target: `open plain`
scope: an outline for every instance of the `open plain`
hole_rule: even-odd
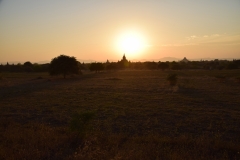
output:
[[[46,73],[0,73],[0,159],[240,159],[240,70],[199,70],[177,71],[143,70],[139,71],[134,70],[130,71],[120,71],[93,73],[84,71],[82,76],[68,76],[65,80],[61,77],[51,77]],[[86,115],[93,115],[86,121],[88,125],[80,130],[71,130],[71,125],[76,114],[80,117]],[[169,73],[175,73],[179,76],[176,86],[170,86],[166,78]]]

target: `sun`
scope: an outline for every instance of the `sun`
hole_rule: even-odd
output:
[[[138,32],[134,31],[128,31],[120,34],[117,40],[117,50],[121,52],[121,53],[125,53],[132,56],[135,56],[141,53],[144,49],[146,45],[145,44],[145,40],[142,35]]]

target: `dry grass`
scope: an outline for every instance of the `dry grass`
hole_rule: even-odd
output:
[[[50,77],[46,74],[26,74],[2,73],[2,78],[0,82],[0,135],[0,159],[240,159],[240,107],[240,85],[236,77],[240,76],[239,70],[223,71],[203,71],[197,70],[195,71],[124,71],[92,74],[86,73],[82,75],[64,79],[60,77]],[[75,113],[84,113],[93,111],[95,115],[92,120],[90,129],[86,131],[86,136],[80,137],[70,130],[70,123]],[[166,78],[169,73],[177,73],[179,82],[173,87],[167,82]],[[224,75],[224,82],[218,79],[219,75]]]

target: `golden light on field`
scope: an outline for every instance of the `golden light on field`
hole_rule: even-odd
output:
[[[146,40],[144,36],[139,32],[132,30],[134,31],[130,30],[132,31],[127,31],[120,33],[116,41],[116,46],[117,51],[121,53],[125,53],[131,57],[136,57],[143,52],[147,45],[146,44]]]

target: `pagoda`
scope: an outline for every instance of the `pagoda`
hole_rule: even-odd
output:
[[[121,61],[118,62],[122,65],[120,66],[124,68],[129,66],[129,62],[126,57],[125,54],[124,54],[121,60]]]
[[[180,62],[188,63],[189,61],[185,56]]]

